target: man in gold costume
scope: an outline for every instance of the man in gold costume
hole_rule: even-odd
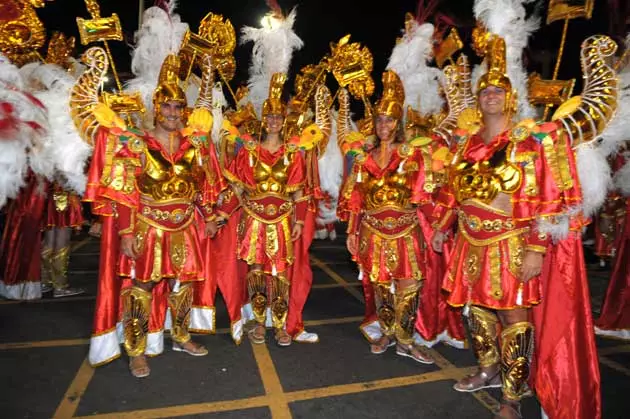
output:
[[[490,46],[489,71],[478,81],[477,94],[479,124],[463,125],[465,118],[460,118],[460,127],[454,135],[456,149],[448,171],[448,182],[441,191],[434,215],[436,232],[432,244],[436,251],[441,251],[447,233],[457,219],[459,225],[456,241],[443,286],[449,292],[448,303],[454,307],[464,307],[473,341],[472,345],[480,367],[477,373],[456,382],[454,389],[461,392],[471,392],[490,387],[503,388],[503,398],[498,418],[520,418],[520,401],[529,391],[527,383],[534,346],[534,329],[530,317],[530,308],[541,301],[541,289],[539,281],[549,237],[537,229],[538,223],[562,214],[566,209],[556,174],[560,173],[577,180],[573,154],[567,141],[557,141],[555,123],[536,125],[532,121],[514,122],[516,97],[505,67],[505,41],[495,35]]]

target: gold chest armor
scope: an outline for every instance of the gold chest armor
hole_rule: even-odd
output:
[[[371,175],[367,177],[367,181],[362,184],[363,190],[363,194],[366,198],[366,210],[372,210],[387,206],[392,206],[400,208],[406,208],[409,204],[411,193],[410,189],[407,184],[409,174],[405,172],[401,174],[396,171],[391,173],[387,173],[381,178],[376,178]]]
[[[287,159],[283,158],[279,158],[276,163],[270,166],[259,160],[254,167],[254,180],[256,184],[256,192],[260,194],[269,193],[273,193],[282,195],[286,194],[286,189],[288,178],[288,171],[291,160],[291,155],[287,154]]]
[[[513,163],[507,160],[507,156],[511,151],[513,144],[497,152],[488,160],[479,162],[472,163],[465,161],[459,161],[454,165],[451,177],[451,186],[458,202],[462,202],[467,199],[476,199],[486,204],[490,204],[495,199],[499,192],[510,194],[514,193],[520,188],[522,180],[522,174],[520,168]]]
[[[197,190],[196,177],[197,171],[201,170],[197,164],[195,158],[196,150],[190,147],[179,160],[173,163],[164,158],[160,151],[147,148],[145,154],[146,160],[144,170],[139,180],[139,189],[142,194],[151,196],[156,201],[164,201],[180,199],[192,200]]]

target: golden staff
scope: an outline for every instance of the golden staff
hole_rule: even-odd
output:
[[[594,0],[584,0],[583,5],[574,5],[575,1],[561,0],[550,0],[548,9],[548,13],[546,23],[548,25],[557,20],[564,20],[563,28],[558,55],[554,69],[553,75],[551,80],[554,81],[557,79],[565,45],[568,28],[569,20],[582,17],[589,19],[591,18],[594,5]],[[545,108],[542,120],[546,120],[553,105],[548,104]]]

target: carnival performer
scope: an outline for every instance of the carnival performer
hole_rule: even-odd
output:
[[[595,331],[598,335],[615,337],[623,339],[630,340],[630,299],[627,294],[630,289],[630,257],[629,253],[630,229],[630,151],[621,151],[618,156],[624,163],[616,174],[614,181],[620,201],[623,205],[617,207],[609,222],[619,229],[615,252],[612,265],[613,269],[608,287],[599,317],[595,323]]]
[[[398,76],[394,71],[386,71],[383,75],[383,94],[373,110],[376,141],[362,153],[363,143],[349,149],[342,145],[342,151],[357,153],[351,172],[345,182],[339,202],[340,218],[348,222],[348,249],[359,266],[364,283],[364,288],[371,288],[376,302],[377,314],[381,335],[379,339],[371,342],[371,353],[382,354],[391,346],[396,345],[396,353],[424,364],[432,364],[433,360],[414,343],[415,324],[426,259],[423,236],[419,224],[417,211],[431,211],[431,193],[425,190],[425,170],[431,170],[425,163],[421,148],[405,142],[403,116],[404,88]],[[341,90],[339,98],[340,104],[338,126],[339,141],[350,144],[351,137],[347,129],[349,98],[347,91]]]
[[[302,152],[294,142],[287,141],[282,134],[287,109],[281,99],[282,90],[287,74],[277,73],[272,76],[269,88],[269,96],[262,106],[262,126],[259,140],[247,139],[230,166],[225,169],[225,176],[230,181],[235,192],[220,209],[230,215],[242,201],[242,214],[239,228],[238,257],[247,263],[248,271],[246,279],[248,294],[256,324],[248,333],[250,340],[257,345],[265,342],[266,325],[270,324],[274,329],[276,343],[280,346],[289,346],[293,340],[286,330],[286,321],[291,284],[286,271],[294,261],[294,242],[300,239],[305,220],[309,198],[304,192],[304,183],[306,179],[306,169]]]
[[[72,231],[80,231],[84,223],[83,210],[80,197],[75,193],[65,190],[59,182],[47,182],[47,202],[44,209],[43,224],[44,235],[41,254],[42,260],[42,293],[52,290],[54,298],[65,297],[83,294],[86,290],[79,288],[69,287],[68,276],[68,269],[70,254],[70,246]]]
[[[179,58],[172,53],[164,60],[153,99],[155,114],[155,128],[149,131],[141,131],[129,127],[102,103],[93,113],[103,127],[97,136],[112,136],[118,139],[119,145],[103,169],[95,196],[98,200],[110,200],[115,207],[120,238],[120,251],[119,274],[125,279],[120,293],[125,350],[130,358],[130,370],[133,376],[140,378],[148,376],[150,372],[146,359],[149,320],[156,305],[151,303],[157,293],[162,293],[166,287],[171,291],[167,299],[172,318],[171,337],[173,341],[173,350],[185,352],[193,356],[205,356],[208,352],[206,348],[192,341],[188,331],[193,301],[193,282],[203,280],[203,271],[200,237],[204,232],[197,229],[197,223],[205,224],[205,234],[213,237],[217,229],[213,207],[224,185],[216,157],[208,138],[212,118],[207,110],[197,107],[188,119],[188,124],[184,124],[185,95],[179,84]]]

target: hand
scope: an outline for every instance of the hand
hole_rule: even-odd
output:
[[[438,253],[442,253],[444,243],[446,236],[445,234],[439,231],[436,231],[433,236],[432,241],[432,246],[434,251]]]
[[[350,234],[347,239],[347,247],[350,253],[354,256],[358,254],[358,235],[354,234]]]
[[[217,217],[215,220],[218,229],[226,225],[227,223],[227,219],[223,217]]]
[[[527,251],[523,260],[523,264],[521,270],[521,280],[526,283],[527,282],[534,277],[540,274],[542,270],[543,260],[544,254],[539,252],[531,251]]]
[[[213,220],[206,222],[205,227],[205,233],[207,237],[213,238],[216,234],[218,230],[218,228],[217,223]]]
[[[121,253],[128,257],[132,259],[136,259],[138,256],[136,251],[134,248],[134,237],[132,236],[123,236],[121,240],[121,245],[120,243],[121,249]]]
[[[298,223],[295,223],[292,230],[291,235],[291,240],[295,242],[296,241],[301,237],[303,228],[303,225]]]

